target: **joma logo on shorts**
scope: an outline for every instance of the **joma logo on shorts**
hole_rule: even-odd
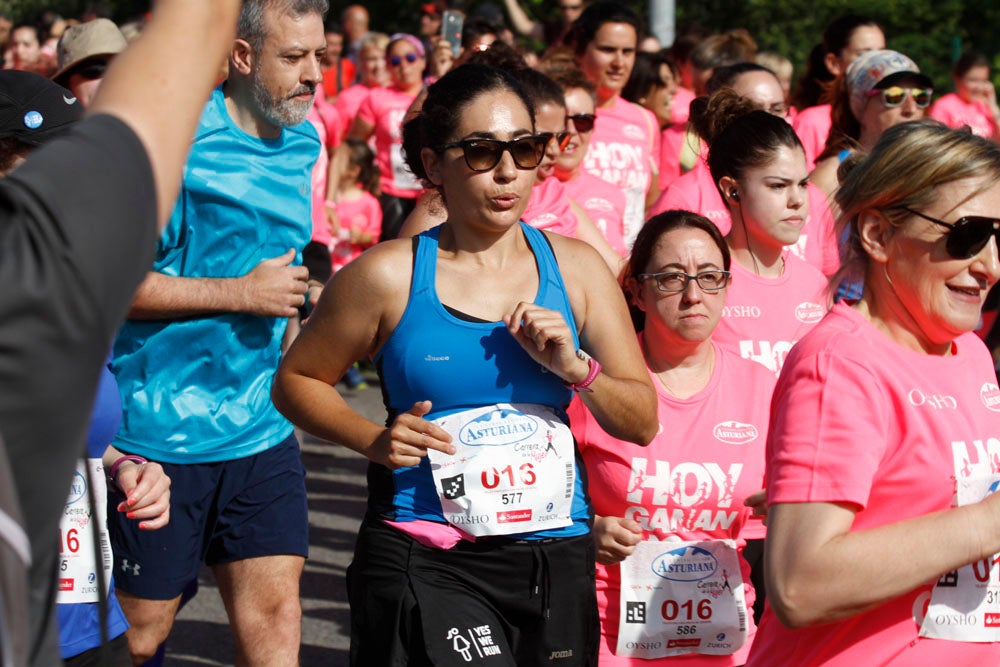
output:
[[[555,660],[573,657],[574,653],[572,649],[567,650],[553,651],[550,655],[549,660]]]

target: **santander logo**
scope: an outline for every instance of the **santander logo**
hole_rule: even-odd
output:
[[[980,397],[985,407],[993,411],[1000,412],[1000,388],[996,383],[985,382],[980,391]]]
[[[729,444],[738,445],[747,444],[757,439],[759,435],[759,431],[754,425],[733,421],[728,421],[717,424],[713,430],[713,436],[720,441]]]
[[[826,313],[826,309],[822,305],[810,302],[803,302],[796,307],[795,312],[795,317],[801,322],[807,324],[814,324],[820,321]]]

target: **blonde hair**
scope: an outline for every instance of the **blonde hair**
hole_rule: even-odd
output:
[[[843,278],[864,279],[871,262],[861,244],[858,225],[861,214],[867,211],[878,211],[894,226],[898,227],[907,214],[902,207],[920,210],[932,205],[938,195],[937,188],[962,179],[979,178],[983,181],[970,197],[975,196],[1000,182],[1000,145],[964,130],[954,130],[935,120],[923,120],[899,124],[885,131],[867,156],[853,156],[841,164],[839,176],[841,184],[834,197],[841,211],[837,224],[838,239],[847,236],[841,268],[831,279],[831,286],[837,286]]]

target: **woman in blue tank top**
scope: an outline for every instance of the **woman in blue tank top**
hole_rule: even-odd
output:
[[[645,446],[656,432],[655,400],[617,283],[598,254],[583,242],[537,231],[520,222],[548,136],[535,134],[532,105],[513,76],[492,67],[467,65],[450,72],[430,88],[421,112],[404,126],[404,150],[411,170],[447,202],[449,220],[416,238],[380,243],[337,274],[279,369],[272,395],[278,408],[303,429],[369,457],[369,506],[347,577],[352,614],[352,664],[532,665],[557,660],[564,665],[595,665],[598,630],[594,592],[594,554],[585,481],[564,411],[575,390],[609,433]],[[349,408],[336,391],[336,381],[351,364],[365,356],[377,361],[389,415],[386,427],[374,424]]]

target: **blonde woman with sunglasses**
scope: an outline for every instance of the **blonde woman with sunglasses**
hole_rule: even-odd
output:
[[[624,298],[601,257],[584,242],[536,230],[521,222],[549,136],[538,136],[531,100],[510,73],[484,65],[462,65],[431,85],[420,112],[404,126],[405,153],[412,172],[439,192],[447,207],[447,221],[415,237],[378,244],[335,275],[279,370],[272,398],[299,427],[369,458],[369,502],[348,576],[353,665],[423,664],[464,665],[481,655],[497,666],[535,665],[570,657],[566,664],[595,665],[599,632],[594,587],[594,553],[584,471],[579,461],[564,409],[577,392],[603,428],[619,438],[645,446],[656,433],[655,396],[630,327]],[[387,426],[373,424],[346,404],[334,385],[347,368],[363,356],[375,360],[388,413]]]
[[[851,169],[836,195],[848,241],[843,272],[864,280],[860,300],[840,303],[790,351],[774,393],[767,456],[768,533],[765,551],[768,603],[747,666],[972,666],[1000,664],[1000,569],[996,553],[1000,551],[1000,391],[989,352],[973,332],[989,289],[1000,279],[997,239],[1000,228],[1000,148],[992,141],[930,121],[899,124],[884,133],[869,155]]]

